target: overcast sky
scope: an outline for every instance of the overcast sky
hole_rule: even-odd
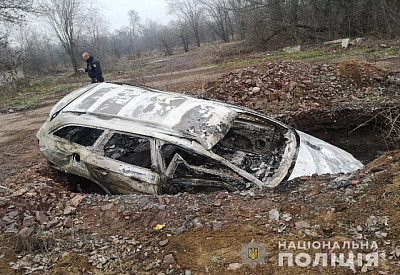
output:
[[[124,26],[129,26],[129,22],[128,11],[132,9],[136,10],[139,14],[141,21],[141,23],[145,23],[146,19],[150,19],[162,24],[166,24],[173,18],[167,14],[167,6],[165,0],[101,0],[101,9],[107,20],[110,24],[110,31],[118,29]]]

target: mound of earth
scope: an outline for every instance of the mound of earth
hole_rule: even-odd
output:
[[[272,62],[226,74],[214,81],[206,84],[200,89],[195,89],[185,92],[198,97],[223,100],[257,110],[267,111],[269,113],[277,113],[303,111],[315,108],[327,107],[336,109],[360,106],[369,107],[377,104],[381,106],[386,104],[399,103],[400,95],[398,84],[388,80],[388,71],[366,62],[355,60],[347,60],[334,65],[315,65],[298,61]]]

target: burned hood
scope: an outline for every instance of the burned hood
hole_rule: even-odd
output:
[[[109,83],[102,83],[78,98],[64,109],[63,112],[74,112],[106,117],[117,118],[138,122],[148,125],[153,125],[172,130],[178,134],[189,138],[195,140],[208,150],[212,148],[216,143],[225,136],[238,114],[233,108],[217,102],[202,100],[174,93],[164,92],[142,87],[121,85]],[[125,131],[130,132],[128,128]]]
[[[315,174],[329,174],[346,173],[354,171],[363,167],[363,164],[355,158],[349,153],[339,148],[303,132],[297,131],[300,137],[300,146],[296,162],[293,170],[290,176],[289,180],[300,176],[307,176]]]

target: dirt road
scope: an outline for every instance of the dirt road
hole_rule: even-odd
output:
[[[50,110],[55,101],[47,102],[47,106],[36,109],[16,113],[4,114],[0,114],[0,146],[1,150],[0,159],[0,184],[8,177],[20,173],[38,162],[42,157],[40,154],[37,144],[36,133],[47,118]]]

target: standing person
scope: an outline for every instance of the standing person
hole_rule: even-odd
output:
[[[92,79],[92,83],[103,82],[104,82],[104,79],[102,75],[102,71],[101,69],[100,62],[88,53],[86,52],[85,51],[82,55],[83,59],[87,62],[87,67],[86,69],[82,68],[79,70],[82,72],[87,72],[89,77]]]

